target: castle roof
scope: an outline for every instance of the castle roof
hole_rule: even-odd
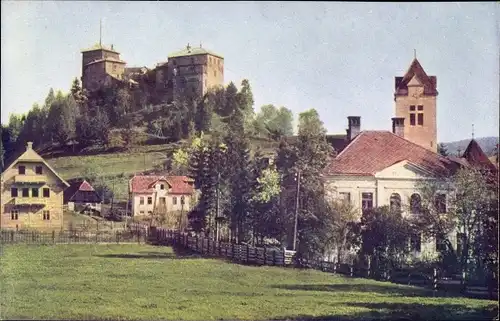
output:
[[[111,48],[105,46],[101,44],[98,43],[94,45],[91,48],[85,49],[81,51],[82,53],[87,52],[96,51],[101,50],[111,52],[118,54],[120,53]]]
[[[168,58],[172,58],[188,56],[201,55],[210,55],[218,57],[224,59],[223,56],[220,55],[205,49],[206,48],[198,47],[192,47],[188,44],[185,49],[170,54],[169,56],[168,54]]]
[[[419,62],[415,57],[409,68],[403,77],[395,77],[395,95],[406,95],[408,92],[408,85],[413,78],[416,77],[420,83],[421,82],[424,87],[424,95],[437,95],[437,78],[434,76],[428,76]]]

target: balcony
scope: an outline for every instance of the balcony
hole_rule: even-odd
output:
[[[48,198],[36,197],[17,197],[12,199],[14,199],[14,204],[17,205],[46,205],[47,201]]]
[[[14,182],[18,184],[41,184],[46,183],[46,181],[45,176],[41,175],[17,175],[15,176],[14,177]]]

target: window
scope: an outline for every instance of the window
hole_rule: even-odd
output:
[[[154,213],[152,211],[148,211],[148,215],[152,215]]]
[[[22,191],[22,197],[29,197],[29,188],[23,188]]]
[[[362,193],[362,209],[369,209],[373,208],[373,193]]]
[[[12,210],[11,213],[11,220],[18,220],[19,211],[17,210]]]
[[[409,109],[411,111],[415,111],[415,105],[411,105]]]
[[[390,207],[391,211],[398,212],[401,210],[401,198],[399,194],[395,193],[393,193],[390,198]]]
[[[140,215],[144,215],[144,211],[140,211],[140,213],[139,211]]]
[[[32,197],[39,197],[39,189],[37,188],[32,188]]]
[[[436,210],[439,214],[443,214],[447,212],[446,203],[446,195],[444,194],[437,194],[435,198],[435,206]]]
[[[339,195],[341,197],[339,197],[341,201],[347,204],[350,204],[351,202],[350,193],[344,192],[340,192]]]
[[[164,197],[160,197],[160,205],[166,205],[166,198]]]
[[[423,111],[423,105],[418,105],[417,110],[419,111]]]
[[[185,197],[183,196],[181,196],[181,205],[184,205],[185,203]]]
[[[18,189],[16,188],[11,188],[11,197],[18,197]]]
[[[173,205],[177,205],[177,197],[174,196],[173,199]]]
[[[50,211],[46,210],[44,210],[43,213],[43,220],[50,220]]]
[[[152,197],[148,197],[147,200],[147,204],[150,205],[152,204]]]
[[[410,115],[410,124],[411,126],[415,126],[416,122],[415,121],[415,115],[416,114],[412,113]]]
[[[421,208],[421,198],[419,194],[412,194],[410,200],[410,210],[411,214],[420,214]]]
[[[446,246],[444,238],[441,236],[436,236],[436,251],[439,252],[444,252],[446,250]]]
[[[48,188],[43,188],[43,197],[47,197],[46,198],[50,197],[50,189]]]
[[[35,172],[38,176],[39,175],[43,174],[43,171],[42,166],[36,166],[35,168]]]
[[[19,166],[18,169],[18,174],[22,175],[26,175],[25,174],[26,169],[25,166]]]
[[[416,252],[420,252],[421,250],[421,235],[419,234],[414,234],[416,235],[412,235],[410,239],[410,250]]]
[[[144,205],[144,197],[140,197],[139,201],[140,205]]]
[[[418,125],[423,125],[424,121],[423,117],[423,113],[418,113]]]
[[[164,184],[160,184],[160,190],[164,190]]]

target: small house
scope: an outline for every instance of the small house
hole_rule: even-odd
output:
[[[68,210],[79,212],[97,212],[101,213],[101,207],[102,199],[99,195],[94,189],[88,181],[84,180],[78,180],[70,183],[70,187],[67,188],[64,193],[64,204],[67,204]]]

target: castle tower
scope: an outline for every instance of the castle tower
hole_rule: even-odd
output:
[[[422,146],[434,152],[437,152],[437,133],[436,110],[436,102],[438,93],[436,88],[437,82],[436,76],[428,76],[419,62],[415,57],[406,73],[403,77],[395,77],[395,91],[394,95],[395,105],[395,116],[405,118],[404,125],[404,138]]]
[[[122,81],[125,68],[126,62],[120,59],[120,53],[114,50],[113,45],[109,48],[102,45],[102,29],[101,27],[99,43],[88,49],[82,50],[82,87],[88,91],[93,91],[103,86],[109,85],[115,81]]]
[[[203,48],[201,43],[199,47],[193,47],[188,44],[185,49],[168,55],[168,62],[158,67],[157,77],[156,81],[158,90],[166,91],[167,101],[171,101],[182,94],[197,97],[203,97],[211,87],[223,86],[224,82],[224,58],[220,55]]]

